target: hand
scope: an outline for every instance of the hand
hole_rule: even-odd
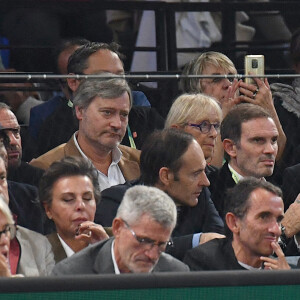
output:
[[[10,269],[7,258],[2,254],[0,254],[0,277],[10,277],[12,276],[10,270]]]
[[[87,221],[80,224],[76,232],[76,236],[75,239],[80,240],[82,240],[88,243],[88,244],[92,244],[106,239],[109,238],[109,237],[102,226],[93,222],[89,221]]]
[[[270,270],[287,270],[291,269],[291,268],[287,262],[281,248],[277,242],[272,242],[271,245],[278,258],[276,259],[268,257],[260,257],[260,258],[264,263],[265,269]]]
[[[256,85],[251,84],[247,84],[243,82],[240,83],[240,90],[244,95],[239,96],[240,101],[248,102],[249,103],[256,104],[264,108],[265,109],[273,116],[273,115],[275,108],[273,102],[271,90],[267,79],[262,80],[258,78],[253,78],[256,83]]]
[[[241,102],[238,96],[239,92],[239,87],[242,80],[240,80],[234,79],[231,86],[227,89],[227,93],[221,104],[223,117],[224,118],[234,105],[235,105]]]
[[[290,238],[299,232],[300,232],[300,195],[299,193],[294,203],[291,204],[285,213],[284,218],[281,223],[285,228],[285,232],[286,236]]]
[[[224,235],[212,232],[207,232],[209,233],[202,233],[200,239],[199,243],[200,245],[209,241],[216,238],[225,238],[225,236]]]

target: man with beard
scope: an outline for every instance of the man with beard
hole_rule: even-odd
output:
[[[44,172],[43,170],[30,165],[27,163],[22,161],[22,147],[20,130],[20,126],[17,119],[15,115],[11,110],[9,106],[4,103],[0,102],[0,135],[3,140],[7,152],[8,162],[8,180],[38,186],[39,181]]]
[[[90,79],[82,81],[76,90],[73,100],[76,117],[79,123],[79,128],[67,143],[58,146],[36,159],[32,160],[30,164],[34,166],[46,169],[55,161],[67,156],[81,156],[90,160],[98,171],[100,189],[103,190],[111,186],[125,182],[125,180],[132,180],[139,177],[139,163],[140,151],[120,144],[125,134],[128,121],[128,117],[132,104],[131,90],[125,80],[117,77],[110,79]],[[110,73],[105,74],[112,77],[116,75]]]
[[[112,227],[114,238],[98,243],[83,250],[69,258],[57,264],[53,271],[53,275],[96,274],[148,273],[153,272],[171,272],[188,271],[188,267],[168,254],[163,253],[168,245],[172,244],[170,237],[176,223],[176,206],[170,197],[159,189],[152,187],[140,186],[136,186],[131,188],[126,192],[123,200],[119,207],[116,217],[114,218]]]
[[[211,172],[208,177],[211,183],[210,188],[212,195],[212,199],[216,207],[219,212],[220,216],[224,216],[225,196],[227,189],[233,187],[243,178],[251,176],[265,181],[264,177],[271,176],[273,172],[276,157],[278,149],[277,141],[278,137],[278,131],[274,121],[268,112],[257,105],[243,103],[236,106],[229,112],[222,122],[221,127],[221,137],[227,162],[223,165],[221,169]]]

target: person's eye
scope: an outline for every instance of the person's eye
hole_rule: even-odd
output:
[[[122,114],[121,112],[121,116],[124,118],[127,118],[129,114],[127,112],[123,112]]]
[[[113,113],[109,110],[103,110],[102,112],[104,116],[109,116]]]
[[[213,78],[212,82],[214,83],[218,83],[222,81],[223,78],[217,77],[219,78]]]
[[[73,198],[64,198],[62,199],[64,203],[65,201],[66,203],[70,202],[74,200]]]

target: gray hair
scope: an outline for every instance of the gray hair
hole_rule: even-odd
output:
[[[137,185],[127,190],[119,207],[116,216],[123,219],[132,225],[133,224],[138,223],[140,218],[145,214],[150,216],[155,221],[160,224],[165,228],[170,228],[174,229],[177,219],[177,215],[176,206],[174,202],[166,193],[159,189],[152,187]]]
[[[0,210],[6,218],[8,224],[14,224],[14,220],[13,219],[12,214],[8,206],[8,205],[4,199],[3,195],[0,195]]]
[[[126,80],[115,75],[110,73],[100,73],[105,76],[114,77],[110,79],[105,78],[89,79],[83,80],[80,84],[74,95],[73,101],[74,105],[84,109],[86,109],[94,99],[96,97],[100,97],[104,99],[112,99],[117,98],[121,96],[126,92],[128,94],[131,108],[132,104],[132,99],[131,90]]]

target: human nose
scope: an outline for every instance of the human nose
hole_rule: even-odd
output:
[[[12,145],[18,145],[18,140],[13,133],[14,132],[8,132],[7,135],[9,139],[9,144]]]
[[[277,236],[278,238],[281,234],[281,224],[276,220],[274,220],[270,226],[269,231],[270,232]]]
[[[200,176],[199,179],[198,185],[201,186],[206,187],[210,186],[210,182],[207,177],[204,171],[203,171]]]
[[[223,87],[224,89],[228,89],[232,84],[232,83],[228,78],[224,78],[223,81]]]
[[[218,133],[218,132],[212,123],[211,125],[209,133],[209,137],[210,135],[211,137],[216,138]]]
[[[276,150],[278,146],[277,145],[277,141],[276,143],[270,142],[268,142],[264,150],[265,153],[275,153]]]
[[[117,114],[116,115],[112,117],[110,124],[111,127],[117,128],[121,128],[122,123],[121,116]]]
[[[150,259],[155,261],[156,259],[157,261],[162,251],[159,247],[158,245],[154,244],[152,244],[150,248],[146,250],[146,254]]]
[[[85,208],[85,204],[83,199],[79,198],[76,200],[76,210],[79,211],[84,209]]]

